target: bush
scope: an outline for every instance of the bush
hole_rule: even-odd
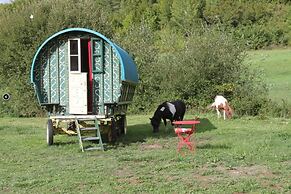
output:
[[[273,117],[277,117],[290,118],[291,116],[291,105],[286,102],[283,98],[281,102],[274,102],[270,100],[267,100],[264,105],[261,109],[259,114],[261,115]]]
[[[159,46],[160,52],[157,56],[156,60],[152,61],[150,68],[142,75],[142,79],[149,81],[140,83],[138,91],[147,87],[147,90],[143,90],[143,94],[147,95],[142,100],[138,92],[135,101],[135,105],[130,109],[137,112],[140,107],[139,105],[143,104],[142,109],[148,111],[152,111],[156,108],[158,104],[166,100],[182,99],[187,102],[189,109],[202,110],[209,105],[217,94],[221,94],[230,100],[239,115],[249,114],[250,115],[257,115],[263,105],[262,99],[265,100],[267,96],[267,90],[259,72],[253,72],[247,65],[243,63],[244,57],[244,47],[229,34],[214,29],[201,32],[197,31],[191,33],[192,35],[183,40],[178,38],[182,36],[177,32],[169,30],[163,33]]]
[[[270,46],[277,45],[282,45],[284,46],[288,44],[288,40],[290,37],[288,34],[289,31],[290,3],[283,1],[268,1],[264,0],[256,1],[239,1],[226,0],[222,1],[216,1],[207,3],[205,14],[208,19],[208,21],[211,25],[215,24],[219,24],[230,32],[233,32],[236,39],[243,40],[245,41],[248,48],[253,49],[265,48]]]

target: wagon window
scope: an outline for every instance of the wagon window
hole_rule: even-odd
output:
[[[70,56],[71,65],[70,66],[70,71],[78,71],[78,56]]]
[[[70,39],[69,42],[69,60],[70,70],[71,72],[75,72],[79,73],[81,71],[80,64],[80,39]]]
[[[73,55],[78,55],[78,40],[70,40],[70,54]]]

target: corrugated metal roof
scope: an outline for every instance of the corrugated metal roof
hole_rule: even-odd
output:
[[[34,56],[31,67],[31,81],[33,84],[33,73],[34,67],[36,60],[42,49],[48,42],[61,35],[66,33],[75,32],[84,32],[93,34],[103,39],[111,45],[115,50],[120,61],[121,67],[121,79],[124,81],[128,81],[136,83],[138,83],[138,76],[136,64],[134,62],[127,52],[100,33],[89,29],[81,28],[70,28],[58,32],[54,34],[44,41],[40,47],[39,47]]]

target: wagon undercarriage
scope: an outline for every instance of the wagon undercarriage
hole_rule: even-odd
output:
[[[50,116],[47,123],[47,145],[53,145],[54,141],[54,136],[59,134],[76,135],[78,138],[81,150],[104,150],[104,142],[108,143],[112,143],[116,141],[119,136],[126,133],[126,128],[127,124],[125,115],[116,115],[111,117],[107,117],[102,115],[69,115],[65,116]]]

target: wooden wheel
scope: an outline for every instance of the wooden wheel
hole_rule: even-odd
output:
[[[122,117],[121,115],[118,121],[119,135],[126,134],[127,130],[127,124],[126,115],[122,115]]]
[[[47,143],[49,146],[53,144],[53,137],[54,133],[53,135],[54,132],[53,127],[54,129],[53,123],[51,119],[48,119],[47,126]]]
[[[123,118],[123,133],[126,134],[127,132],[127,119],[125,114],[122,118]]]
[[[108,134],[108,138],[109,142],[116,142],[118,137],[119,137],[123,134],[126,134],[127,130],[127,123],[126,116],[124,115],[118,115],[120,116],[112,117],[111,120],[110,125],[110,129]]]
[[[113,117],[111,121],[111,132],[109,134],[109,142],[116,142],[118,134],[118,133],[117,129],[118,130],[116,125],[117,125],[115,118]]]

